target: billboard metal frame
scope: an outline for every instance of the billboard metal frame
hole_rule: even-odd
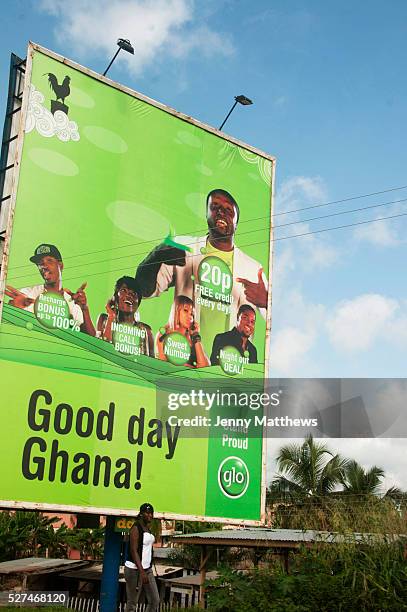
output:
[[[1,324],[4,299],[5,282],[7,274],[9,253],[14,217],[21,160],[23,147],[31,81],[33,58],[34,53],[38,52],[51,58],[98,81],[159,109],[220,138],[269,160],[272,164],[270,203],[269,280],[272,275],[273,249],[273,209],[275,186],[275,172],[276,158],[213,127],[176,110],[75,62],[30,40],[28,44],[21,112],[19,114],[20,123],[13,162],[14,167],[12,175],[10,201],[0,271],[0,326]],[[267,446],[267,437],[263,434],[262,450],[260,520],[249,520],[232,518],[186,515],[161,512],[156,512],[156,518],[184,520],[190,520],[252,526],[264,525],[265,520]],[[107,508],[88,506],[71,506],[54,504],[0,500],[0,508],[17,510],[22,509],[42,511],[56,511],[76,513],[86,513],[116,516],[138,516],[138,508],[132,512],[127,509]],[[268,296],[268,304],[266,322],[265,357],[265,375],[269,372],[272,292],[270,289]]]
[[[22,101],[22,91],[20,91],[21,83],[24,83],[25,66],[26,62],[12,52],[10,63],[8,94],[4,125],[2,136],[0,162],[0,240],[4,240],[5,230],[4,223],[4,219],[7,215],[10,196],[9,190],[13,165],[8,163],[14,158],[14,142],[18,137],[18,133],[15,133],[20,124],[18,113],[21,111]]]
[[[28,97],[26,93],[27,77],[27,60],[20,60],[13,53],[11,57],[10,79],[8,93],[6,116],[3,134],[2,153],[2,162],[5,163],[4,172],[0,186],[2,217],[6,198],[8,198],[6,218],[1,234],[2,246],[0,268],[0,323],[4,298],[4,287],[8,264],[8,258],[10,239],[13,221],[18,181],[24,134],[23,129],[28,103]],[[16,128],[16,133],[12,140],[17,136],[15,149],[10,151],[10,141],[4,146],[4,137],[9,138]],[[22,64],[26,65],[19,78],[17,78],[17,72]],[[17,93],[22,81],[24,83],[20,98]],[[9,192],[6,196],[3,195],[7,184]],[[21,105],[15,103],[18,98]]]

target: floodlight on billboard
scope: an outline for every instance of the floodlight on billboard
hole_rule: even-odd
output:
[[[255,523],[260,521],[264,503],[264,451],[260,425],[244,420],[244,411],[254,414],[252,406],[236,405],[236,391],[258,387],[267,369],[271,310],[271,209],[275,162],[274,158],[94,73],[35,44],[29,44],[17,162],[1,279],[4,298],[0,336],[0,353],[3,384],[0,443],[2,455],[2,507],[56,509],[131,516],[146,499],[154,505],[157,516]],[[235,398],[225,407],[220,390]]]

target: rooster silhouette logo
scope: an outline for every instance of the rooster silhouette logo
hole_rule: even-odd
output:
[[[51,112],[54,114],[57,110],[61,110],[67,114],[69,109],[65,104],[65,99],[71,94],[70,87],[70,80],[71,80],[69,76],[65,76],[61,84],[59,84],[56,76],[52,73],[45,73],[44,76],[48,76],[48,80],[50,88],[52,89],[56,97],[56,100],[51,100]]]

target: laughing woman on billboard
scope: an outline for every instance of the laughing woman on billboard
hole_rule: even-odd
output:
[[[98,336],[113,344],[118,351],[123,353],[139,355],[145,355],[154,357],[154,344],[151,327],[144,323],[137,321],[137,313],[141,300],[141,293],[134,278],[125,275],[117,280],[113,297],[106,303],[106,312],[99,315],[97,326]]]

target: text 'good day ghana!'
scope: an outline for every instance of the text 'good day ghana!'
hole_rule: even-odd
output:
[[[28,428],[37,435],[30,436],[25,443],[22,453],[22,474],[28,480],[70,482],[76,485],[88,485],[108,487],[112,486],[118,489],[141,489],[144,451],[139,449],[149,447],[156,450],[168,461],[172,460],[175,454],[180,430],[180,426],[171,426],[169,422],[154,418],[147,420],[145,408],[140,407],[136,413],[130,415],[126,424],[126,432],[115,426],[116,404],[111,400],[106,408],[96,410],[84,405],[76,409],[68,403],[61,402],[56,404],[50,392],[44,389],[35,389],[28,400]],[[77,440],[83,440],[83,450],[76,452],[64,448],[64,438],[68,448],[72,446],[72,435],[76,438],[74,446],[77,447]],[[120,447],[122,453],[126,445],[130,446],[128,455],[112,459],[114,448]],[[104,452],[92,454],[85,451],[93,447],[88,441],[92,441]],[[118,444],[114,444],[117,438]]]

